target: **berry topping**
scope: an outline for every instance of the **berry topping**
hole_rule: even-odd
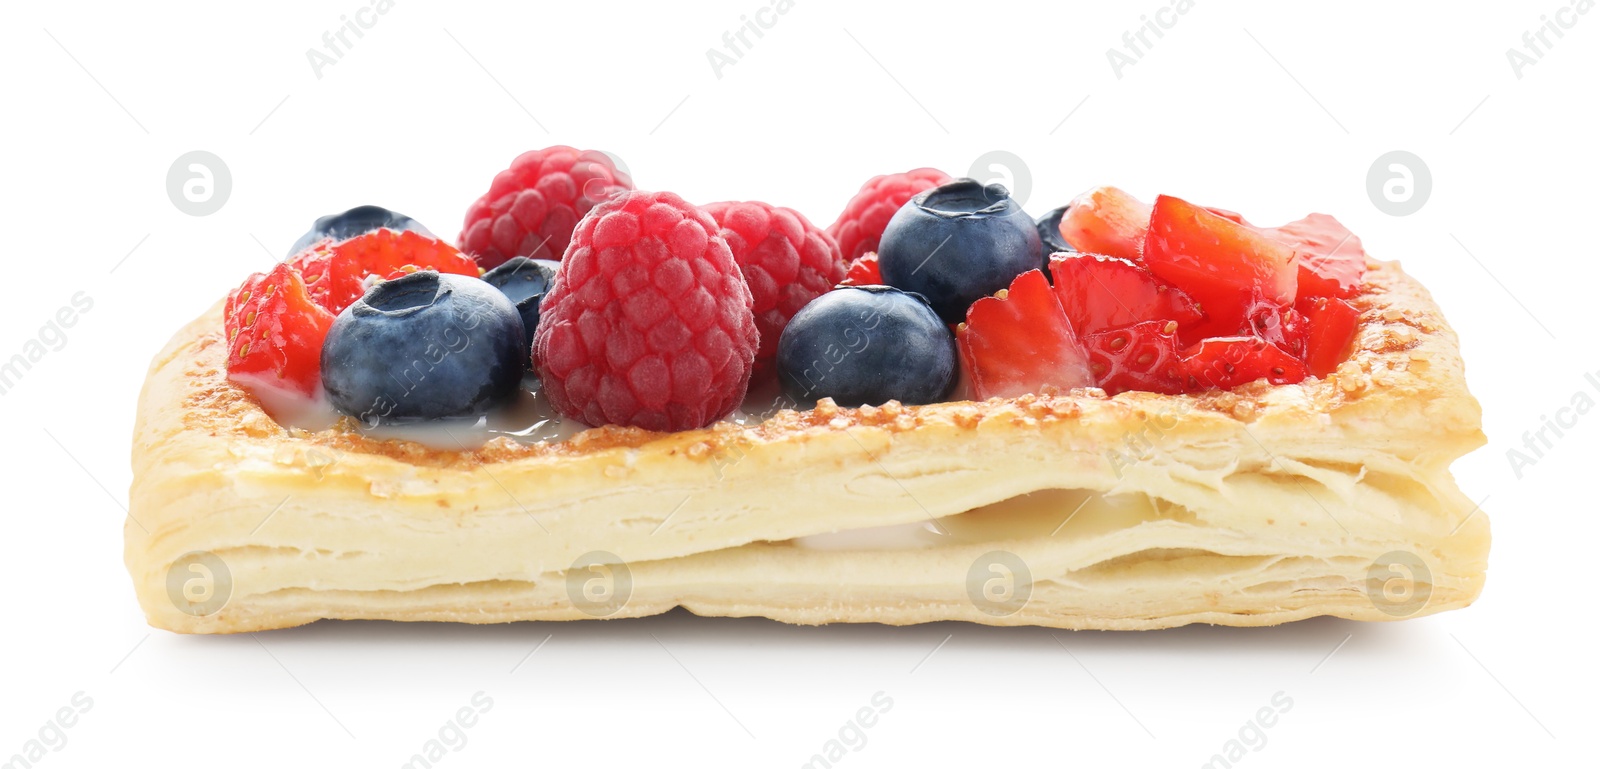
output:
[[[876,252],[869,252],[853,260],[850,264],[841,283],[846,286],[879,285],[883,283]]]
[[[842,406],[880,405],[892,399],[906,404],[927,404],[943,400],[955,385],[957,370],[955,345],[946,326],[921,297],[885,286],[841,287],[817,298],[796,314],[779,338],[777,366],[784,393],[799,403],[829,397]]]
[[[1085,335],[1084,339],[1095,384],[1111,395],[1130,390],[1138,390],[1171,394],[1184,392],[1187,382],[1184,375],[1176,334],[1177,322],[1152,320]]]
[[[474,418],[509,400],[517,391],[525,366],[524,332],[515,308],[505,295],[478,278],[423,271],[378,284],[337,316],[321,350],[322,381],[334,408],[371,426],[451,418]]]
[[[477,277],[478,266],[447,243],[413,231],[399,232],[387,229],[379,229],[341,242],[323,241],[292,258],[289,263],[300,272],[313,299],[332,313],[339,313],[366,292],[370,278],[386,280],[423,270]]]
[[[502,292],[515,305],[524,325],[525,335],[530,344],[539,321],[541,301],[550,289],[559,266],[559,262],[532,259],[518,256],[483,274],[482,279]],[[531,362],[530,355],[524,354],[525,361]]]
[[[253,274],[229,294],[224,308],[224,327],[229,351],[227,366],[229,378],[254,390],[258,385],[295,392],[309,397],[314,394],[320,380],[319,359],[325,336],[335,317],[313,299],[299,273],[290,264],[281,263],[269,272]]]
[[[552,404],[562,415],[593,425],[613,424],[662,431],[701,428],[734,411],[745,394],[759,342],[750,292],[714,219],[673,193],[630,191],[614,196],[594,208],[575,230],[551,291],[544,297],[534,343],[534,361]]]
[[[1190,389],[1207,388],[1230,389],[1262,378],[1273,384],[1287,384],[1301,381],[1306,375],[1305,364],[1298,358],[1263,339],[1251,336],[1236,336],[1205,339],[1189,349],[1183,358],[1182,371],[1189,379]]]
[[[1059,225],[1063,239],[1079,251],[1102,254],[1137,261],[1142,250],[1151,213],[1151,207],[1118,188],[1108,186],[1095,188],[1081,195],[1070,204]]]
[[[1037,220],[1036,225],[1041,241],[1044,255],[1048,258],[1052,254],[1056,253],[1073,252],[1077,250],[1063,236],[1061,227],[1063,218],[1070,208],[1070,204],[1052,210]]]
[[[1278,307],[1269,303],[1259,302],[1247,310],[1249,323],[1241,330],[1240,335],[1251,335],[1268,341],[1296,358],[1304,359],[1307,348],[1308,326],[1305,316],[1293,307]]]
[[[1256,228],[1244,219],[1243,216],[1235,212],[1224,209],[1212,207],[1205,207],[1206,210],[1218,216],[1238,224],[1255,229],[1261,229]]]
[[[750,289],[756,323],[761,339],[755,365],[758,374],[770,372],[776,353],[778,339],[790,319],[810,301],[833,288],[844,277],[844,264],[834,240],[794,210],[757,202],[723,202],[702,207],[717,223]]]
[[[803,403],[828,398],[841,405],[938,402],[956,390],[979,399],[1098,387],[1113,397],[1128,390],[1170,394],[1328,376],[1348,357],[1360,326],[1359,300],[1368,261],[1360,240],[1334,218],[1318,213],[1276,228],[1256,227],[1239,214],[1162,195],[1149,205],[1114,187],[1096,187],[1034,221],[1005,188],[924,168],[869,179],[826,232],[792,209],[751,201],[693,206],[674,194],[638,191],[605,153],[556,146],[518,156],[467,213],[457,252],[409,217],[372,205],[319,218],[282,266],[250,277],[225,303],[229,377],[268,399],[282,392],[317,397],[324,389],[340,409],[373,423],[480,416],[515,393],[520,375],[533,372],[555,411],[574,422],[668,431],[703,428],[735,411],[757,379],[776,375],[787,397]]]
[[[1022,273],[1011,282],[1009,288],[973,303],[956,335],[975,398],[1014,397],[1024,394],[1093,386],[1088,357],[1042,270],[1035,269]]]
[[[1187,295],[1157,278],[1146,269],[1128,260],[1092,254],[1070,254],[1051,257],[1049,267],[1055,293],[1077,333],[1087,335],[1144,321],[1177,321],[1181,326],[1198,322],[1202,315]]]
[[[341,213],[324,216],[317,219],[309,230],[297,240],[288,255],[293,256],[322,240],[343,241],[377,229],[389,229],[397,231],[414,231],[429,237],[433,237],[426,227],[405,215],[375,205],[365,205],[353,208]]]
[[[876,176],[864,184],[848,203],[836,221],[826,229],[839,245],[844,259],[853,260],[867,253],[879,250],[880,240],[886,226],[895,213],[916,194],[950,181],[951,177],[941,171],[931,168],[921,168],[906,172]]]
[[[1359,292],[1366,265],[1366,256],[1360,240],[1333,217],[1314,213],[1300,220],[1276,228],[1260,230],[1269,238],[1289,246],[1299,254],[1298,297],[1331,297],[1350,298]]]
[[[1142,257],[1146,269],[1190,295],[1216,325],[1238,327],[1246,318],[1249,307],[1259,299],[1284,307],[1295,300],[1298,267],[1294,250],[1251,229],[1177,198],[1159,195],[1153,209]]]
[[[889,285],[923,295],[946,323],[960,322],[974,301],[1007,287],[1019,274],[1042,266],[1042,246],[1034,222],[999,184],[984,185],[970,179],[960,179],[917,194],[896,213],[884,231],[878,253],[882,276]]]
[[[391,279],[422,269],[477,275],[477,267],[450,246],[418,232],[384,229],[370,231],[340,242],[325,238],[265,274],[254,274],[230,294],[225,310],[225,329],[230,343],[229,376],[254,391],[257,384],[296,392],[308,396],[314,395],[321,377],[319,360],[325,337],[336,315],[364,294],[369,278]]]
[[[1347,359],[1359,325],[1360,313],[1355,307],[1340,299],[1324,297],[1314,297],[1301,300],[1296,307],[1304,314],[1309,328],[1307,336],[1305,357],[1308,373],[1313,376],[1325,377],[1336,369],[1340,363]]]
[[[615,193],[632,188],[631,178],[616,168],[611,158],[601,151],[581,151],[562,145],[523,153],[494,178],[489,191],[470,206],[457,243],[485,269],[494,268],[514,256],[559,260],[567,249],[574,227],[592,208]]]

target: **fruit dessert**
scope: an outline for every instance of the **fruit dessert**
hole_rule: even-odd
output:
[[[671,192],[640,190],[602,153],[557,147],[522,154],[469,209],[456,246],[403,215],[371,205],[319,218],[282,263],[248,278],[174,337],[152,363],[137,414],[125,559],[150,624],[183,633],[249,632],[335,618],[488,622],[646,616],[682,607],[701,615],[761,616],[792,623],[964,621],[1067,628],[1144,629],[1190,624],[1267,625],[1322,615],[1382,621],[1464,607],[1481,591],[1489,544],[1488,518],[1457,488],[1448,465],[1485,441],[1453,333],[1423,288],[1326,214],[1263,228],[1232,212],[1162,195],[1147,203],[1111,186],[1094,189],[1035,220],[1003,188],[924,169],[871,179],[826,230],[793,209],[754,200],[694,204]]]

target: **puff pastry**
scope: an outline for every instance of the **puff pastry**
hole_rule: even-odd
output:
[[[668,434],[605,426],[547,445],[496,439],[474,450],[440,451],[407,441],[374,440],[345,424],[317,432],[282,427],[226,376],[220,304],[180,330],[152,364],[138,407],[125,557],[149,624],[184,633],[229,633],[295,626],[326,618],[492,622],[644,616],[681,606],[701,615],[762,616],[790,623],[964,621],[1066,628],[1145,629],[1187,624],[1268,625],[1320,615],[1383,621],[1466,606],[1482,588],[1490,539],[1487,517],[1459,490],[1448,470],[1451,461],[1483,443],[1479,405],[1467,391],[1456,338],[1426,291],[1395,264],[1371,261],[1358,307],[1364,312],[1353,356],[1326,379],[1189,396],[1085,391],[979,402],[783,411],[763,422]]]

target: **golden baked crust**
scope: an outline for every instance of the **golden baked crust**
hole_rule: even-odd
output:
[[[1467,392],[1456,338],[1426,291],[1393,263],[1371,261],[1359,307],[1363,318],[1353,356],[1327,379],[1179,397],[1132,391],[1111,398],[1096,390],[980,402],[784,411],[754,427],[731,424],[672,434],[603,426],[558,443],[529,446],[501,437],[473,450],[441,451],[408,441],[374,440],[343,424],[318,432],[283,428],[226,377],[220,303],[181,330],[153,362],[137,410],[125,557],[150,624],[181,632],[240,632],[298,625],[324,618],[490,622],[650,615],[681,606],[702,615],[766,616],[795,623],[866,621],[902,624],[948,619],[1075,628],[1139,629],[1198,622],[1261,626],[1323,614],[1379,621],[1465,606],[1481,591],[1489,543],[1488,520],[1455,486],[1448,464],[1483,443],[1479,405]],[[927,523],[953,533],[915,547],[824,542],[828,533]],[[580,559],[622,563],[632,591],[598,609],[568,589],[588,583]],[[197,551],[226,566],[223,601],[181,591]],[[1392,570],[1426,601],[1400,604],[1381,583]]]

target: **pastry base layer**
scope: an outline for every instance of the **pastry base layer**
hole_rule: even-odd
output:
[[[412,442],[372,440],[346,422],[318,433],[281,427],[249,394],[226,379],[220,304],[184,328],[154,360],[139,403],[125,558],[151,625],[187,633],[229,633],[296,626],[324,618],[494,622],[646,616],[681,606],[701,615],[768,617],[791,623],[964,621],[1066,628],[1145,629],[1187,624],[1268,625],[1320,615],[1386,621],[1466,606],[1481,591],[1490,539],[1487,517],[1454,485],[1449,462],[1483,443],[1479,406],[1466,390],[1456,338],[1425,291],[1392,263],[1372,262],[1358,306],[1364,314],[1353,357],[1326,379],[1189,396],[1085,391],[982,402],[783,411],[756,426],[726,424],[672,435],[605,426],[554,444],[523,445],[502,437],[474,450],[438,451]]]

